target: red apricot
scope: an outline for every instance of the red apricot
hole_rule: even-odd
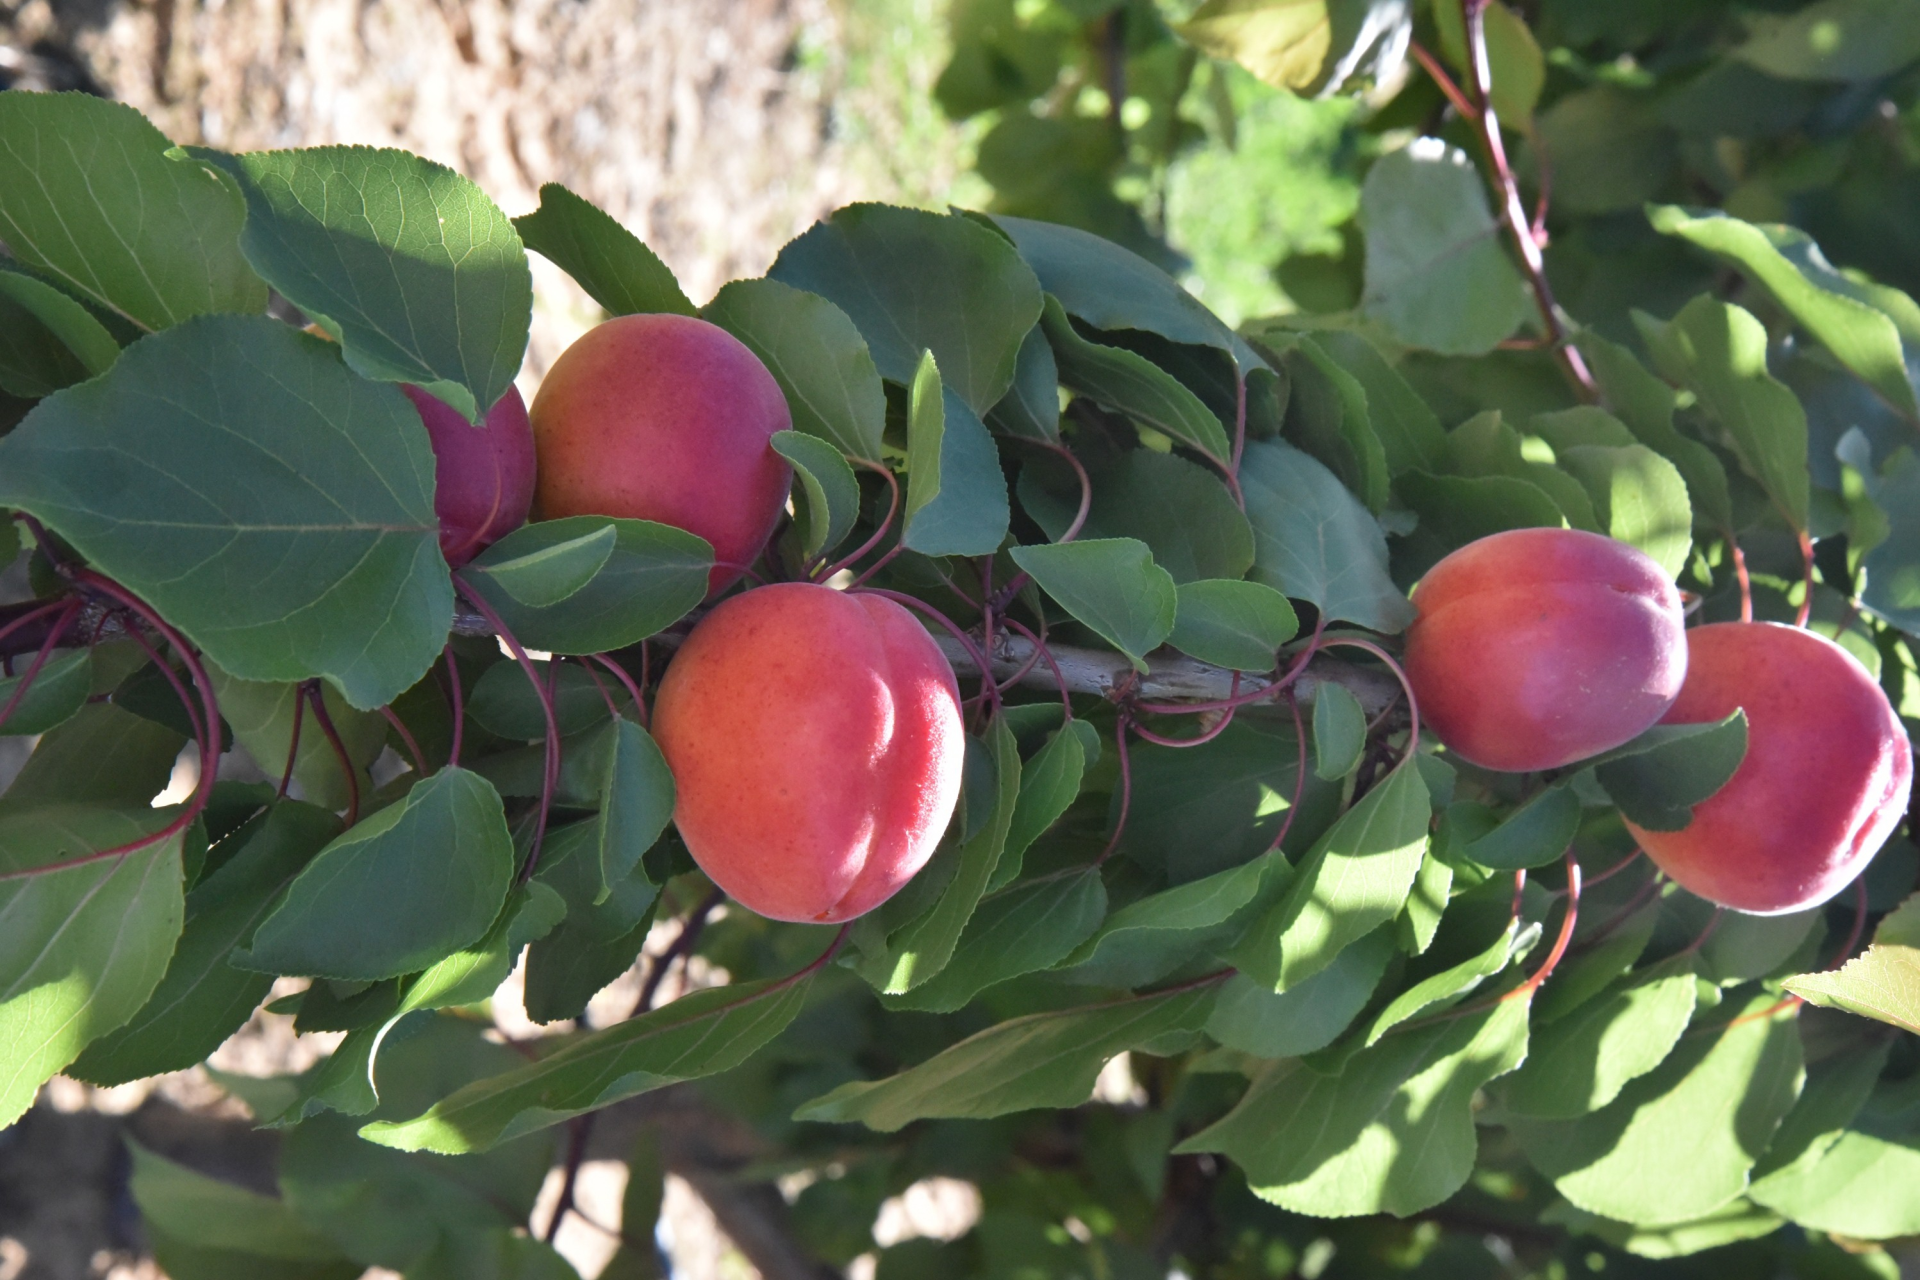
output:
[[[435,509],[440,525],[440,545],[447,562],[456,568],[468,562],[485,547],[527,521],[534,493],[536,458],[528,412],[518,390],[510,386],[477,428],[444,402],[418,387],[403,384],[401,388],[413,402],[429,435],[435,457]]]
[[[1695,894],[1735,910],[1762,915],[1799,911],[1827,900],[1856,878],[1898,824],[1909,802],[1913,771],[1911,742],[1885,694],[1865,668],[1839,645],[1809,631],[1779,624],[1728,622],[1688,631],[1689,663],[1685,684],[1662,724],[1717,722],[1743,707],[1749,725],[1746,757],[1724,787],[1694,808],[1692,821],[1679,832],[1650,831],[1628,824],[1643,849],[1668,876]]]
[[[949,821],[962,784],[963,736],[955,676],[939,647],[907,610],[885,598],[796,582],[751,589],[722,603],[693,629],[662,679],[653,730],[677,782],[676,825],[695,861],[716,884],[747,908],[773,919],[834,923],[860,916],[890,898],[925,864]]]
[[[1516,772],[1555,768],[1618,746],[1654,724],[1677,696],[1687,667],[1680,594],[1661,566],[1636,548],[1601,535],[1568,529],[1534,528],[1506,531],[1477,540],[1445,557],[1424,576],[1411,597],[1418,615],[1406,635],[1405,668],[1424,725],[1429,725],[1450,750],[1483,767]]]
[[[611,318],[588,332],[559,355],[537,391],[531,414],[538,459],[537,508],[545,519],[588,514],[645,519],[677,526],[708,540],[715,552],[710,594],[737,580],[762,550],[782,514],[792,480],[790,466],[769,444],[771,436],[790,427],[790,411],[779,385],[752,351],[726,331],[699,319],[675,314],[642,314]]]

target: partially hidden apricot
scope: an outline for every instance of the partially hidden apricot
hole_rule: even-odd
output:
[[[1657,562],[1630,545],[1597,534],[1567,529],[1536,528],[1506,531],[1477,540],[1442,559],[1422,578],[1412,597],[1418,615],[1406,635],[1405,668],[1423,723],[1452,751],[1484,768],[1530,772],[1558,767],[1618,746],[1652,726],[1673,702],[1685,677],[1687,653],[1680,595]]]
[[[1892,832],[1908,807],[1913,775],[1912,749],[1907,734],[1883,691],[1861,664],[1837,644],[1806,630],[1779,624],[1729,622],[1689,630],[1689,667],[1683,688],[1662,723],[1682,724],[1718,721],[1743,708],[1748,722],[1748,752],[1726,786],[1695,807],[1691,822],[1679,832],[1649,831],[1627,824],[1651,859],[1683,888],[1726,907],[1761,915],[1797,911],[1826,901],[1857,877]]]
[[[477,428],[451,407],[418,387],[402,384],[402,389],[414,404],[429,435],[435,457],[435,509],[440,525],[439,544],[448,563],[457,569],[490,544],[527,521],[534,494],[536,455],[527,408],[517,388],[509,387]]]
[[[703,320],[669,313],[620,316],[597,325],[564,351],[545,376],[530,410],[539,462],[536,507],[544,520],[585,514],[645,519],[680,527],[709,541],[717,561],[709,580],[711,594],[738,579],[763,550],[783,511],[792,479],[790,466],[768,443],[774,434],[790,427],[790,411],[779,385],[761,361],[733,335]]]
[[[675,823],[692,856],[709,878],[745,907],[772,919],[833,923],[859,916],[890,898],[926,863],[949,821],[960,790],[964,746],[955,676],[940,648],[906,609],[882,597],[791,582],[753,589],[724,601],[695,627],[667,669],[655,706],[654,733],[677,781]]]

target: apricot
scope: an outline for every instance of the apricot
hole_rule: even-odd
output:
[[[703,320],[671,313],[620,316],[598,325],[566,349],[550,368],[534,399],[531,416],[538,457],[537,509],[545,520],[587,514],[651,520],[682,528],[709,541],[715,552],[710,595],[733,583],[760,554],[783,512],[792,478],[790,466],[769,444],[771,436],[790,427],[789,407],[777,382],[754,353],[729,333]]]
[[[834,923],[858,917],[891,897],[928,861],[952,814],[961,786],[963,735],[955,676],[937,644],[907,610],[885,598],[790,582],[749,590],[720,604],[694,628],[668,668],[655,703],[654,733],[677,782],[675,824],[692,856],[709,878],[745,907],[772,919]]]
[[[1765,915],[1798,911],[1826,901],[1855,879],[1890,835],[1908,807],[1913,775],[1912,748],[1903,726],[1879,685],[1861,664],[1837,644],[1806,630],[1774,623],[1728,622],[1688,631],[1689,665],[1683,688],[1661,723],[1684,724],[1718,721],[1743,707],[1749,724],[1747,754],[1725,787],[1695,807],[1691,822],[1678,832],[1651,831],[1627,824],[1645,852],[1672,880],[1703,898],[1742,912]]]
[[[481,425],[473,426],[457,411],[417,386],[401,385],[414,404],[428,432],[435,457],[435,509],[440,525],[440,545],[447,562],[456,568],[468,562],[484,548],[527,521],[534,494],[536,457],[528,411],[517,389],[512,387],[491,407]]]
[[[1531,528],[1493,534],[1454,551],[1429,570],[1412,594],[1417,616],[1406,635],[1405,668],[1422,719],[1451,751],[1484,768],[1509,771],[1552,769],[1621,745],[1654,724],[1678,695],[1686,669],[1684,622],[1678,590],[1656,562],[1629,544],[1575,529]]]

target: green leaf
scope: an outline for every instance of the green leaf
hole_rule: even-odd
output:
[[[1705,295],[1694,299],[1663,327],[1648,326],[1645,336],[1663,375],[1692,388],[1709,414],[1717,420],[1744,469],[1757,480],[1793,529],[1806,530],[1808,512],[1807,419],[1797,396],[1767,372],[1767,331],[1748,311]]]
[[[464,706],[465,714],[491,733],[518,743],[544,738],[546,722],[539,695],[518,661],[501,661],[488,667],[474,684]],[[597,676],[581,663],[532,660],[531,664],[542,690],[550,691],[558,728],[564,738],[580,734],[608,720],[607,697],[612,696],[617,707],[629,704],[624,691],[605,673]]]
[[[1292,874],[1283,854],[1272,851],[1242,865],[1139,898],[1111,913],[1095,934],[1072,952],[1061,965],[1063,980],[1101,986],[1138,987],[1156,981],[1209,948],[1230,942],[1244,926],[1243,910],[1259,901],[1271,903]]]
[[[605,755],[596,823],[601,886],[596,902],[601,901],[639,868],[642,856],[660,836],[672,816],[675,800],[675,780],[659,747],[644,728],[628,719],[615,719],[602,739],[589,749],[595,756]]]
[[[1057,363],[1061,382],[1075,392],[1218,460],[1225,461],[1232,450],[1224,425],[1197,395],[1167,371],[1135,352],[1090,341],[1077,332],[1058,299],[1048,296],[1041,323]]]
[[[1590,330],[1581,332],[1575,341],[1608,404],[1641,442],[1672,462],[1683,477],[1691,506],[1723,529],[1732,528],[1733,516],[1725,471],[1716,455],[1704,444],[1681,434],[1672,423],[1676,397],[1672,388],[1651,373],[1630,352]]]
[[[948,964],[930,980],[901,995],[883,996],[882,1003],[890,1010],[955,1011],[967,1005],[977,994],[1002,981],[1056,966],[1093,933],[1107,913],[1107,895],[1099,871],[1090,867],[1022,883],[982,900],[965,927]]]
[[[1389,474],[1385,451],[1371,423],[1367,395],[1360,381],[1345,370],[1309,335],[1298,336],[1283,363],[1291,384],[1284,423],[1287,436],[1329,467],[1375,513],[1385,509],[1389,495]]]
[[[1077,720],[1061,727],[1022,767],[1019,793],[1009,825],[1004,848],[989,880],[986,891],[993,893],[1018,878],[1026,849],[1064,814],[1079,794],[1090,755],[1082,732],[1091,737],[1091,726]],[[1097,755],[1097,743],[1092,754]]]
[[[1207,1033],[1224,1045],[1263,1059],[1297,1057],[1324,1048],[1340,1035],[1367,1004],[1396,951],[1393,929],[1380,928],[1342,950],[1328,966],[1290,989],[1278,993],[1243,973],[1235,973],[1222,988],[1206,1027]]]
[[[1542,1211],[1540,1221],[1564,1226],[1571,1232],[1595,1236],[1614,1247],[1643,1258],[1664,1259],[1684,1257],[1740,1241],[1766,1236],[1783,1225],[1780,1217],[1741,1197],[1695,1220],[1648,1229],[1592,1215],[1562,1200]]]
[[[772,447],[792,464],[802,489],[798,495],[796,522],[803,531],[801,552],[810,559],[836,549],[851,530],[859,514],[860,493],[856,478],[840,450],[816,436],[794,431],[777,432],[771,439]]]
[[[999,467],[997,450],[984,425],[954,390],[943,386],[932,350],[924,351],[911,385],[908,434],[908,482],[903,521],[902,544],[928,556],[993,554],[1005,538],[1010,517],[1005,482]]]
[[[1663,192],[1673,180],[1681,158],[1679,139],[1663,118],[1665,104],[1653,95],[1618,83],[1600,82],[1561,96],[1537,120],[1537,147],[1552,166],[1554,206],[1578,215],[1630,214]]]
[[[249,1256],[264,1273],[285,1274],[264,1261],[300,1263],[349,1263],[327,1238],[305,1223],[284,1201],[197,1172],[158,1155],[130,1137],[128,1147],[132,1157],[131,1193],[149,1227],[158,1228],[168,1240],[193,1247]]]
[[[869,976],[887,994],[902,994],[928,981],[947,965],[993,874],[1004,849],[1019,796],[1022,768],[1017,746],[1004,718],[997,718],[988,734],[987,749],[993,764],[992,808],[985,821],[953,853],[957,870],[933,908],[889,939],[889,956]]]
[[[1311,341],[1359,384],[1364,393],[1368,420],[1384,453],[1387,469],[1394,475],[1412,469],[1436,470],[1444,467],[1448,454],[1446,433],[1435,413],[1366,337],[1354,331],[1327,329],[1314,333]]]
[[[0,237],[15,256],[147,329],[163,329],[201,313],[263,311],[268,290],[239,253],[244,206],[229,185],[199,165],[167,158],[172,143],[134,108],[82,93],[16,93],[0,99]]]
[[[1675,1047],[1694,1012],[1697,983],[1688,957],[1656,967],[1536,1031],[1526,1064],[1506,1082],[1501,1095],[1509,1113],[1544,1119],[1576,1119],[1611,1103],[1628,1083],[1655,1069]]]
[[[39,734],[57,726],[79,711],[91,693],[92,667],[90,651],[82,649],[51,657],[43,664],[23,695],[19,692],[32,658],[21,658],[16,664],[17,675],[0,680],[0,710],[19,698],[12,711],[0,725],[0,734],[11,736]]]
[[[1564,856],[1580,826],[1582,806],[1572,787],[1558,784],[1541,790],[1491,831],[1466,845],[1460,852],[1463,857],[1493,870],[1514,870],[1543,866]]]
[[[1146,544],[1130,537],[1013,547],[1011,557],[1042,589],[1077,619],[1128,656],[1137,671],[1146,671],[1145,655],[1167,640],[1174,627],[1178,597],[1173,578],[1155,563]]]
[[[1326,1217],[1386,1212],[1406,1216],[1432,1207],[1461,1188],[1473,1168],[1477,1147],[1471,1109],[1474,1091],[1521,1064],[1527,1046],[1527,1004],[1510,999],[1476,1015],[1443,1021],[1391,1037],[1352,1055],[1332,1074],[1321,1074],[1297,1058],[1273,1063],[1228,1115],[1175,1148],[1175,1152],[1223,1152],[1241,1166],[1255,1195],[1292,1211]]]
[[[795,429],[827,441],[851,458],[880,462],[886,406],[880,375],[866,341],[845,312],[826,298],[769,278],[731,282],[699,314],[739,338],[772,371],[791,409]]]
[[[1698,952],[1700,976],[1724,986],[1773,976],[1797,956],[1805,956],[1804,948],[1818,926],[1820,937],[1825,937],[1824,912],[1818,907],[1770,916],[1755,916],[1740,912],[1724,913]],[[1674,914],[1704,930],[1710,914],[1702,904],[1683,901],[1674,903]],[[1686,907],[1696,908],[1693,916],[1684,915]]]
[[[499,796],[487,782],[467,770],[448,767],[414,785],[401,802],[382,809],[324,848],[291,887],[283,903],[257,928],[250,950],[234,960],[252,970],[370,981],[416,972],[479,938],[496,919],[513,873],[513,850]]]
[[[881,1081],[848,1083],[798,1108],[795,1119],[828,1122],[857,1122],[888,1133],[922,1118],[989,1118],[1029,1109],[1075,1107],[1086,1101],[1105,1062],[1121,1052],[1190,1039],[1204,1025],[1216,991],[1209,985],[1066,1010],[1028,1015],[992,1026],[902,1073]]]
[[[1293,638],[1299,628],[1298,618],[1289,601],[1277,591],[1261,583],[1220,579],[1186,582],[1177,587],[1177,612],[1170,642],[1176,648],[1204,662],[1241,671],[1262,672],[1275,668],[1278,647]]]
[[[567,913],[566,903],[557,891],[537,880],[513,889],[492,926],[479,940],[445,957],[411,980],[397,1010],[380,1029],[383,1035],[409,1013],[473,1003],[488,999],[512,972],[524,947],[549,933]]]
[[[1314,744],[1314,767],[1318,776],[1327,781],[1339,781],[1357,768],[1366,744],[1367,717],[1355,696],[1339,684],[1328,683],[1317,688],[1312,717]]]
[[[539,188],[540,206],[533,212],[511,220],[525,246],[549,259],[563,270],[612,316],[640,313],[697,314],[666,265],[648,247],[610,215],[559,183],[545,183]]]
[[[271,975],[249,972],[226,964],[229,953],[247,943],[259,923],[317,852],[340,832],[340,821],[328,811],[295,801],[281,801],[229,839],[240,843],[239,850],[186,896],[184,928],[165,973],[149,999],[126,1025],[89,1045],[67,1072],[95,1084],[112,1085],[184,1069],[202,1061],[244,1024],[272,987]]]
[[[397,388],[369,385],[341,366],[331,345],[265,317],[220,316],[197,319],[134,344],[107,375],[48,397],[0,445],[0,502],[41,517],[99,569],[150,603],[225,669],[245,679],[287,681],[325,675],[358,707],[376,708],[417,682],[438,655],[452,619],[452,598],[433,508],[434,459],[420,416]]]
[[[91,704],[40,738],[31,756],[0,797],[0,814],[23,812],[37,807],[70,804],[103,806],[139,814],[168,783],[177,757],[186,741],[186,736],[111,704]]]
[[[1549,495],[1570,526],[1592,532],[1604,532],[1593,511],[1593,504],[1580,482],[1549,463],[1528,460],[1520,433],[1507,423],[1499,409],[1482,412],[1460,424],[1449,435],[1449,451],[1457,473],[1470,476],[1506,476],[1525,480]]]
[[[1332,41],[1330,0],[1207,0],[1178,28],[1181,35],[1208,56],[1239,64],[1265,83],[1276,88],[1299,91],[1313,88],[1321,84]]]
[[[1489,944],[1480,951],[1451,966],[1426,976],[1397,995],[1372,1018],[1362,1044],[1370,1047],[1419,1013],[1435,1007],[1445,1009],[1476,988],[1487,978],[1501,972],[1509,963],[1529,950],[1538,939],[1540,932],[1538,924],[1522,928],[1518,921],[1510,919]]]
[[[1870,449],[1864,437],[1850,432],[1837,450],[1849,469],[1848,486],[1857,478],[1860,487],[1853,491],[1853,502],[1870,523],[1877,526],[1878,541],[1860,540],[1865,554],[1859,565],[1865,583],[1859,594],[1864,607],[1887,622],[1910,632],[1920,631],[1920,556],[1920,461],[1908,447],[1897,449],[1877,474],[1872,467]],[[1849,536],[1866,530],[1856,527]]]
[[[1368,236],[1362,308],[1402,342],[1448,355],[1481,355],[1509,336],[1528,313],[1529,303],[1521,276],[1507,256],[1480,177],[1466,154],[1435,139],[1424,138],[1379,159],[1369,171],[1362,190],[1360,218]]]
[[[1411,955],[1421,955],[1431,947],[1448,904],[1454,880],[1453,867],[1435,852],[1443,840],[1437,837],[1431,841],[1397,924],[1400,947]],[[1434,792],[1430,797],[1437,808],[1441,802],[1442,793]],[[1421,762],[1435,758],[1423,755],[1415,758],[1416,767],[1424,767]],[[1430,775],[1427,780],[1431,792],[1435,784]]]
[[[1533,1163],[1575,1205],[1605,1217],[1649,1227],[1691,1221],[1719,1208],[1746,1191],[1749,1172],[1798,1096],[1804,1073],[1796,1021],[1767,1013],[1778,1001],[1765,992],[1727,1011],[1733,1015],[1686,1036],[1660,1066],[1628,1083],[1611,1103],[1579,1119],[1558,1121],[1512,1119],[1508,1127]]]
[[[363,1264],[410,1272],[444,1240],[524,1226],[554,1156],[553,1143],[537,1138],[509,1145],[483,1157],[457,1161],[399,1153],[359,1139],[357,1122],[342,1116],[321,1115],[292,1128],[280,1145],[279,1178],[282,1194],[298,1215]],[[379,1075],[382,1119],[423,1109],[449,1090],[524,1064],[512,1050],[481,1039],[482,1026],[459,1017],[426,1015],[408,1019],[389,1036],[381,1056]]]
[[[1911,1189],[1920,1173],[1920,1134],[1915,1131],[1910,1081],[1875,1087],[1887,1060],[1889,1044],[1883,1040],[1877,1047],[1835,1053],[1810,1069],[1806,1086],[1755,1173],[1750,1193],[1754,1200],[1810,1228],[1870,1240],[1913,1234],[1920,1224]]]
[[[1399,476],[1394,483],[1399,496],[1419,517],[1419,529],[1438,537],[1444,550],[1456,548],[1491,534],[1519,528],[1562,528],[1566,522],[1560,507],[1532,480],[1503,475],[1463,477],[1412,471]]]
[[[1909,7],[1895,0],[1819,0],[1794,12],[1776,15],[1758,14],[1749,19],[1749,37],[1733,55],[1774,75],[1788,79],[1854,82],[1873,81],[1920,58],[1920,21]]]
[[[1812,239],[1796,228],[1778,224],[1754,225],[1716,210],[1698,210],[1669,205],[1649,208],[1648,215],[1654,229],[1686,240],[1734,264],[1763,286],[1792,317],[1893,407],[1911,418],[1920,414],[1920,407],[1907,371],[1900,330],[1893,319],[1862,296],[1865,291],[1830,266]]]
[[[1180,584],[1202,579],[1241,579],[1254,562],[1253,530],[1215,471],[1178,456],[1136,447],[1110,459],[1086,462],[1093,496],[1079,536],[1090,539],[1129,537],[1145,541],[1159,565]],[[1018,490],[1022,505],[1053,541],[1063,536],[1074,517],[1081,497],[1078,483],[1065,466],[1049,458],[1037,458],[1022,468]]]
[[[1484,8],[1484,41],[1491,74],[1490,91],[1491,104],[1502,121],[1516,128],[1525,128],[1544,87],[1546,69],[1544,57],[1525,21],[1503,4],[1491,3]],[[1458,7],[1443,4],[1433,8],[1441,46],[1450,64],[1464,71],[1467,56],[1464,19]]]
[[[1288,717],[1264,718],[1250,708],[1211,741],[1193,747],[1169,748],[1143,742],[1131,748],[1133,789],[1129,817],[1117,852],[1177,885],[1246,863],[1271,847],[1292,810],[1286,848],[1303,854],[1338,816],[1342,800],[1340,788],[1321,781],[1307,769],[1304,793],[1298,794],[1302,745],[1295,740]]]
[[[1920,1034],[1920,896],[1915,896],[1880,921],[1872,946],[1837,970],[1803,974],[1787,979],[1784,986],[1791,992],[1817,1005],[1841,1009]]]
[[[705,598],[714,554],[704,539],[672,526],[641,520],[580,516],[527,524],[492,545],[463,570],[462,583],[479,593],[501,616],[524,646],[559,654],[584,655],[623,648],[655,634],[675,622]],[[491,578],[490,568],[575,540],[610,524],[614,530],[614,550],[590,582],[550,607],[523,605]]]
[[[773,279],[824,296],[844,310],[867,341],[880,375],[903,385],[912,383],[923,351],[933,350],[947,383],[977,416],[985,414],[1012,384],[1020,343],[1041,312],[1040,285],[1008,240],[967,218],[877,204],[856,204],[842,208],[785,247],[768,273]]]
[[[1693,514],[1684,481],[1675,465],[1642,444],[1623,447],[1583,446],[1556,450],[1556,462],[1584,485],[1603,530],[1617,540],[1639,548],[1657,562],[1670,576],[1677,577],[1684,570],[1691,550]]]
[[[476,568],[520,604],[533,608],[545,608],[559,604],[585,588],[600,572],[614,553],[617,537],[615,525],[609,519],[590,531],[510,558],[494,558]]]
[[[598,857],[598,821],[575,823],[548,834],[536,878],[561,894],[567,915],[553,931],[529,945],[525,976],[525,1003],[529,1016],[541,1023],[577,1018],[592,997],[628,970],[640,953],[653,916],[658,890],[642,865],[604,896]]]
[[[1739,768],[1747,749],[1748,733],[1744,711],[1737,711],[1723,721],[1704,725],[1656,726],[1604,758],[1595,769],[1595,777],[1628,819],[1650,830],[1677,831],[1691,822],[1692,808],[1720,790]]]
[[[239,680],[210,662],[209,674],[221,712],[239,746],[243,746],[267,777],[277,780],[285,773],[300,685]],[[345,809],[349,798],[349,783],[329,738],[320,727],[309,703],[302,708],[300,736],[293,773],[306,798],[326,809]],[[330,688],[322,685],[322,700],[354,768],[359,794],[365,798],[374,792],[368,768],[386,745],[388,725],[377,713],[355,710]]]
[[[237,181],[248,205],[241,246],[254,270],[340,342],[348,366],[372,381],[417,383],[477,423],[513,383],[525,353],[531,314],[531,276],[520,237],[511,222],[472,180],[444,166],[401,150],[331,146],[231,155],[197,147],[191,153]]]
[[[1240,470],[1247,515],[1254,531],[1256,554],[1253,578],[1321,609],[1329,621],[1345,621],[1388,634],[1400,631],[1413,620],[1413,608],[1388,574],[1385,535],[1377,521],[1323,464],[1286,444],[1264,440],[1247,445]]]
[[[1141,330],[1187,346],[1208,347],[1228,353],[1242,373],[1265,366],[1251,347],[1161,268],[1109,239],[1079,228],[1024,218],[995,215],[991,221],[1012,240],[1046,292],[1059,300],[1066,313],[1101,331]]]
[[[987,425],[997,433],[1054,445],[1061,443],[1058,367],[1042,327],[1036,326],[1029,330],[1020,347],[1013,384],[986,417]]]
[[[1275,991],[1285,991],[1328,966],[1341,950],[1399,914],[1425,854],[1430,809],[1429,796],[1418,769],[1403,764],[1385,777],[1338,820],[1305,857],[1284,898],[1251,931],[1234,956],[1236,966]]]
[[[182,837],[178,834],[123,856],[52,870],[56,864],[133,841],[166,825],[172,813],[145,808],[109,809],[78,800],[72,803],[0,808],[0,874],[18,877],[0,880],[0,1045],[7,1046],[0,1072],[0,1126],[9,1125],[25,1111],[46,1079],[72,1062],[89,1042],[127,1022],[147,1001],[164,974],[183,924]]]
[[[534,1063],[477,1081],[442,1098],[412,1120],[375,1122],[360,1131],[368,1141],[403,1150],[457,1154],[485,1150],[510,1139],[666,1085],[726,1070],[746,1060],[789,1025],[804,1003],[811,982],[804,978],[737,984],[693,992],[667,1006],[574,1041]]]
[[[23,398],[36,398],[106,371],[117,360],[121,346],[82,303],[49,284],[17,270],[0,269],[0,314],[8,317],[0,335],[0,386]]]

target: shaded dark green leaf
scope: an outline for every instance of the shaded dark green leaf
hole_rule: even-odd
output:
[[[526,247],[543,255],[569,275],[612,316],[663,312],[690,315],[697,313],[666,266],[648,247],[611,216],[559,183],[544,183],[539,190],[540,206],[533,212],[511,220]]]

